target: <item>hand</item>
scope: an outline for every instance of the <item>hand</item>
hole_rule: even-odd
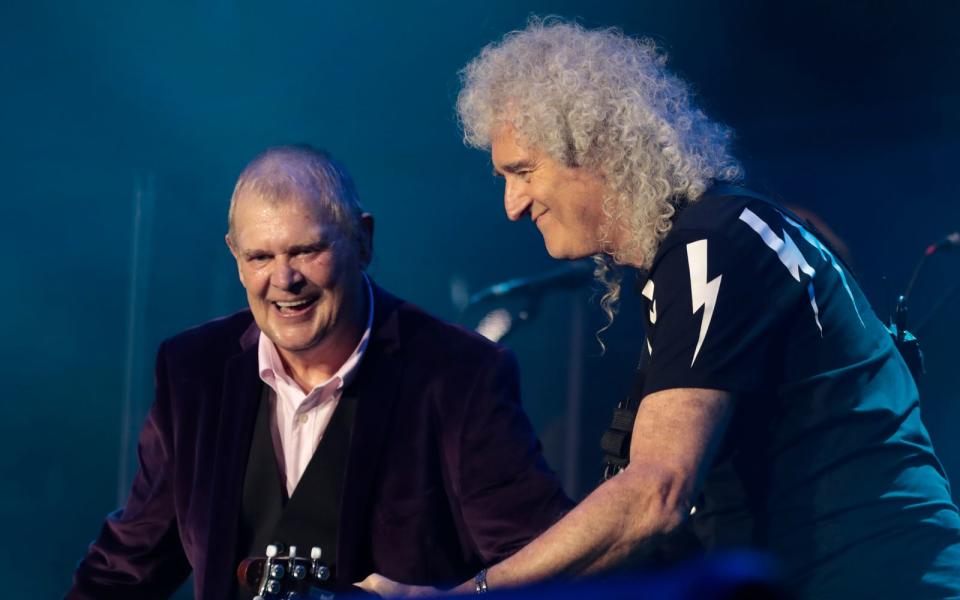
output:
[[[439,596],[444,592],[437,588],[426,586],[408,585],[396,582],[381,575],[374,573],[355,585],[363,589],[368,592],[376,594],[382,597],[417,598]]]

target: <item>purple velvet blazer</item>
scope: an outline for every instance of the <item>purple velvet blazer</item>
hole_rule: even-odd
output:
[[[457,582],[513,553],[556,521],[572,505],[541,456],[541,447],[519,402],[518,369],[513,355],[474,334],[438,320],[375,286],[375,312],[372,336],[356,379],[358,399],[344,486],[337,553],[338,579],[355,583],[374,571],[403,582],[419,584]],[[236,567],[236,540],[244,474],[261,387],[257,361],[258,330],[248,310],[190,329],[162,344],[157,355],[156,398],[139,439],[139,467],[126,506],[108,516],[100,534],[78,566],[68,598],[148,598],[169,596],[193,570],[196,599],[217,600],[231,597]]]

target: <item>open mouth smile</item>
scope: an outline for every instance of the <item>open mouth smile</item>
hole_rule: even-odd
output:
[[[315,297],[310,297],[301,299],[289,301],[271,301],[271,303],[282,316],[288,316],[292,317],[301,315],[309,311],[319,298]]]

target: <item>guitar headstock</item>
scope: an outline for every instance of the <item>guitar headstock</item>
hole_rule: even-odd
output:
[[[272,544],[267,547],[265,557],[252,557],[243,560],[238,567],[237,574],[241,587],[256,594],[254,600],[281,600],[312,599],[332,600],[340,592],[358,589],[350,586],[345,590],[337,590],[331,578],[331,568],[321,560],[321,548],[312,547],[309,557],[298,557],[296,545],[288,549],[286,556],[281,556],[282,546],[278,544]]]

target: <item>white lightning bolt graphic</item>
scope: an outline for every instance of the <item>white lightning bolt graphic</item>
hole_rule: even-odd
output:
[[[691,287],[692,309],[694,314],[703,306],[703,312],[699,336],[691,364],[691,368],[695,362],[704,340],[712,318],[721,282],[722,276],[718,276],[711,281],[707,282],[707,239],[686,244]]]
[[[641,293],[646,298],[651,301],[651,307],[649,313],[649,317],[651,324],[655,324],[657,320],[656,303],[654,297],[655,285],[653,280],[648,280],[645,285]]]
[[[801,271],[809,277],[807,289],[816,324],[822,337],[823,329],[819,319],[819,311],[815,296],[813,281],[816,271],[806,260],[790,236],[784,229],[782,239],[771,229],[769,225],[748,208],[744,208],[739,219],[750,226],[761,238],[768,247],[776,253],[779,259],[797,282],[801,282],[800,275]]]
[[[646,298],[651,302],[651,307],[649,313],[649,318],[651,325],[655,324],[657,320],[656,303],[654,296],[655,285],[652,279],[647,281],[641,293]],[[648,350],[648,354],[652,355],[652,347],[649,338],[649,334],[646,337],[646,343]]]
[[[810,233],[801,225],[797,223],[785,215],[782,215],[784,220],[796,228],[800,233],[801,237],[818,250],[823,258],[829,261],[832,266],[838,274],[842,284],[852,304],[859,321],[864,328],[865,324],[860,313],[850,287],[847,281],[844,273],[833,254],[814,236]]]

